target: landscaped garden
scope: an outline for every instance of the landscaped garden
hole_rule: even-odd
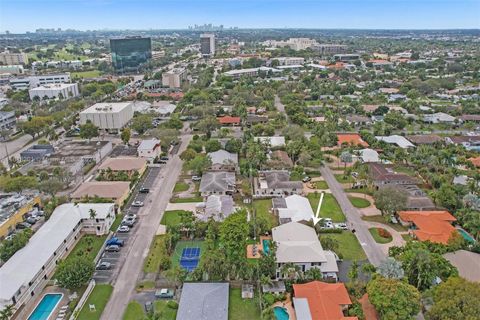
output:
[[[358,261],[367,259],[363,249],[358,241],[356,237],[352,232],[348,231],[343,231],[340,233],[333,233],[329,234],[325,233],[324,234],[320,234],[320,238],[327,237],[336,240],[338,244],[338,248],[337,253],[341,254],[342,258],[346,260],[356,260]]]
[[[145,260],[143,269],[145,273],[153,273],[158,272],[163,261],[170,259],[166,250],[165,240],[166,236],[164,235],[157,235],[152,243],[148,254]]]
[[[348,197],[353,206],[357,208],[366,208],[370,206],[370,201],[366,199],[352,196],[350,196]]]
[[[366,221],[369,221],[381,223],[389,226],[395,230],[395,231],[402,232],[407,231],[408,229],[400,224],[401,223],[393,223],[389,221],[387,221],[388,217],[380,215],[376,215],[374,216],[363,216],[362,219]]]
[[[351,183],[355,182],[355,179],[350,175],[346,175],[342,173],[340,174],[336,174],[334,175],[337,181],[341,183]]]
[[[95,320],[100,319],[102,313],[108,301],[113,290],[113,286],[106,284],[97,284],[92,291],[80,312],[78,317],[75,319],[80,320]],[[95,309],[91,311],[90,309],[90,305],[94,305]]]
[[[377,243],[384,244],[388,243],[392,241],[392,235],[386,230],[382,228],[379,228],[375,227],[373,228],[369,228],[369,232],[370,232],[374,239]]]
[[[325,189],[329,189],[329,187],[327,183],[328,182],[321,180],[323,181],[318,181],[314,182],[314,185],[316,189],[325,190]]]
[[[270,229],[274,227],[278,226],[278,221],[276,216],[272,213],[270,211],[272,207],[272,200],[270,199],[262,199],[260,200],[254,200],[253,202],[253,206],[255,210],[257,217],[257,219],[261,219],[263,218],[266,220],[270,221]]]
[[[257,292],[255,292],[253,299],[242,299],[241,294],[241,288],[230,288],[229,295],[229,320],[242,320],[246,319],[253,320],[260,320],[261,316]]]
[[[335,222],[345,222],[345,217],[335,197],[331,194],[325,193],[321,209],[320,210],[320,217],[325,218],[331,218]],[[306,196],[309,200],[314,213],[316,212],[319,203],[320,197],[320,193],[311,193]]]

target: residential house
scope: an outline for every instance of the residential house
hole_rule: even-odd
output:
[[[282,150],[275,150],[277,151],[273,151],[270,157],[269,166],[273,168],[280,169],[289,169],[293,167],[294,166],[293,162],[289,156],[288,157],[288,153]]]
[[[272,203],[273,211],[277,214],[279,218],[280,224],[283,224],[291,222],[299,222],[303,221],[307,222],[311,220],[314,215],[312,208],[308,199],[302,196],[294,194],[283,198],[273,198]]]
[[[217,119],[221,126],[239,126],[241,122],[241,118],[240,117],[224,116],[217,118]]]
[[[207,221],[211,218],[216,221],[222,221],[235,211],[235,205],[232,196],[228,195],[209,195],[206,201],[197,205],[195,215],[199,220],[203,221]]]
[[[374,137],[379,141],[382,141],[389,144],[394,144],[401,148],[406,149],[410,148],[415,147],[412,143],[405,138],[405,137],[397,135],[392,135],[390,136],[378,136]]]
[[[345,117],[345,119],[348,124],[356,127],[361,126],[370,125],[372,122],[370,118],[365,116],[359,115],[350,115]]]
[[[238,155],[235,153],[231,153],[222,149],[214,152],[207,153],[207,156],[210,157],[212,164],[210,169],[216,171],[238,171]]]
[[[377,163],[368,163],[369,169],[369,175],[374,185],[378,188],[383,186],[392,185],[413,185],[417,183],[415,179],[405,174],[401,173],[397,173],[391,168],[383,164]]]
[[[203,173],[201,181],[199,190],[204,197],[210,195],[214,194],[219,195],[229,195],[233,194],[236,190],[236,183],[235,172],[217,171],[210,171]]]
[[[161,147],[160,140],[154,138],[152,139],[142,140],[137,149],[137,153],[139,157],[145,159],[150,162],[153,162],[155,158],[157,158],[161,153]]]
[[[467,150],[472,150],[479,151],[480,149],[480,135],[474,136],[467,135],[465,136],[454,136],[446,137],[445,140],[447,144],[453,144],[460,145],[464,146]]]
[[[376,162],[380,162],[380,160],[379,155],[377,151],[369,148],[365,148],[358,151],[358,159],[363,163]]]
[[[407,135],[406,138],[415,145],[431,145],[437,143],[444,141],[443,140],[440,136],[433,134],[427,134],[423,135]]]
[[[272,229],[272,238],[277,247],[276,254],[276,261],[277,265],[276,274],[277,279],[284,278],[289,275],[283,274],[282,267],[286,264],[294,264],[298,266],[301,272],[305,272],[313,268],[318,268],[321,272],[324,278],[336,281],[338,278],[338,269],[337,262],[338,258],[334,252],[323,250],[317,234],[313,228],[297,222],[290,222],[279,226]]]
[[[299,181],[290,181],[290,175],[288,171],[276,170],[266,171],[259,172],[259,176],[254,180],[254,195],[258,197],[272,197],[296,194],[301,194],[303,190],[303,183]]]
[[[468,161],[469,161],[477,168],[479,168],[480,166],[480,156],[476,157],[473,157],[468,159]]]
[[[268,137],[264,136],[266,137],[254,137],[254,141],[259,141],[262,143],[267,144],[272,148],[285,146],[285,137],[281,136],[274,136]]]
[[[343,283],[329,283],[318,281],[312,281],[312,282],[301,284],[294,284],[293,286],[294,296],[293,301],[295,308],[296,320],[302,320],[358,320],[358,318],[345,316],[347,309],[352,303],[347,290]]]
[[[407,210],[423,211],[424,210],[435,210],[436,206],[426,193],[416,185],[412,184],[409,185],[404,184],[400,185],[396,185],[395,188],[402,192],[406,193],[407,197],[407,201],[406,205],[404,209]]]
[[[462,115],[458,118],[463,122],[469,122],[480,123],[480,115],[476,115],[472,114],[474,115]]]
[[[438,124],[436,123],[454,124],[456,119],[456,118],[448,114],[440,112],[437,113],[424,115],[423,120],[423,122],[427,123]]]
[[[465,250],[459,250],[454,252],[450,252],[443,255],[443,257],[449,261],[453,266],[457,268],[460,277],[472,282],[480,283],[480,254],[473,252]]]
[[[204,283],[200,282],[198,283],[184,283],[182,289],[176,320],[209,320],[213,319],[218,320],[228,320],[229,300],[229,282],[221,283]]]
[[[454,234],[458,234],[458,231],[452,226],[452,222],[456,222],[456,218],[447,211],[400,211],[398,214],[400,221],[403,225],[408,225],[410,228],[409,233],[421,241],[429,241],[437,243],[448,244],[449,240]]]
[[[361,138],[359,134],[353,133],[337,133],[337,145],[340,147],[345,144],[347,145],[356,146],[368,147],[369,146],[367,142],[366,142]]]
[[[247,114],[245,121],[244,120],[245,125],[249,127],[253,125],[259,124],[263,124],[268,123],[269,119],[268,116],[263,116],[252,114]]]

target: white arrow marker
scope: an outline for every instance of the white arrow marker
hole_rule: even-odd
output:
[[[315,226],[321,219],[322,218],[319,218],[320,209],[323,201],[324,196],[324,192],[322,192],[320,197],[319,204],[316,211],[316,213],[312,218]]]

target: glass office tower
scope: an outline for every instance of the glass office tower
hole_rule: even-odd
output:
[[[138,72],[141,66],[147,62],[152,57],[151,46],[151,38],[133,37],[126,37],[128,38],[114,39],[110,39],[110,44],[113,69],[118,73],[129,73]]]

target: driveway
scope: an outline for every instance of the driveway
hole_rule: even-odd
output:
[[[368,225],[361,218],[361,213],[351,203],[348,198],[346,193],[339,182],[335,178],[331,169],[327,166],[322,166],[320,169],[321,174],[324,178],[328,185],[330,190],[337,200],[351,228],[355,230],[355,234],[366,254],[369,260],[373,265],[378,266],[387,256],[382,248],[375,242],[368,229]]]
[[[177,210],[182,210],[195,212],[195,211],[197,204],[202,203],[200,202],[192,202],[190,203],[168,203],[166,210],[166,211]]]
[[[176,181],[181,172],[182,166],[182,162],[178,155],[173,155],[167,163],[162,171],[156,178],[145,202],[145,206],[139,209],[138,215],[142,218],[138,224],[138,229],[134,236],[131,240],[132,244],[128,251],[126,259],[114,284],[114,289],[102,315],[101,320],[122,319],[124,311],[135,292],[137,280],[142,271],[144,260],[148,254],[149,248],[152,242],[170,198]],[[185,150],[192,137],[191,135],[181,136],[181,143],[179,154]]]

